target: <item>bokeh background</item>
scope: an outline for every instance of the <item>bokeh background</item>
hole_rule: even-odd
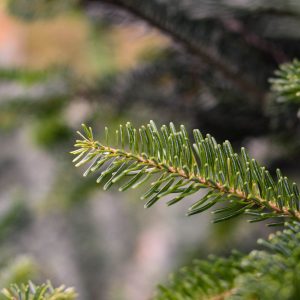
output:
[[[169,274],[196,258],[204,258],[209,254],[227,255],[233,248],[246,252],[255,247],[257,237],[266,237],[272,230],[261,224],[248,224],[243,217],[212,226],[210,213],[187,218],[184,213],[194,198],[185,200],[176,206],[167,208],[164,201],[145,211],[139,196],[143,190],[120,193],[115,188],[104,193],[93,177],[81,178],[82,171],[73,167],[70,152],[81,123],[90,124],[100,139],[105,125],[113,128],[127,120],[138,126],[153,119],[160,125],[171,121],[210,133],[222,141],[229,138],[237,149],[242,145],[248,147],[251,154],[273,171],[278,166],[295,181],[299,181],[299,118],[299,103],[281,103],[270,90],[270,79],[279,65],[300,56],[300,5],[298,1],[250,1],[244,0],[210,1],[182,0],[148,1],[120,0],[92,1],[0,0],[0,267],[0,287],[30,279],[39,282],[49,279],[56,285],[63,284],[76,287],[80,299],[138,300],[151,298],[157,284],[166,282]]]

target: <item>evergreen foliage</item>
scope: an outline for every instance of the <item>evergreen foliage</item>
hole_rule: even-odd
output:
[[[19,0],[9,0],[9,7],[13,12],[29,20],[39,17],[49,17],[67,9],[79,1],[83,6],[89,3],[108,4],[127,11],[158,29],[183,47],[181,52],[171,46],[160,55],[142,66],[115,78],[122,83],[121,89],[112,81],[101,90],[83,91],[99,99],[102,95],[119,100],[120,111],[133,100],[140,99],[145,103],[170,107],[181,116],[184,112],[193,125],[215,132],[219,136],[232,131],[238,123],[242,130],[231,135],[232,142],[247,136],[260,136],[283,133],[294,134],[292,142],[297,145],[299,136],[300,65],[298,60],[283,64],[271,80],[273,94],[277,103],[267,103],[272,96],[268,91],[267,79],[278,64],[289,61],[298,53],[300,48],[290,36],[299,37],[297,18],[300,14],[300,7],[297,1],[247,1],[240,5],[239,1],[157,0],[146,1],[130,0],[37,1]],[[253,216],[249,222],[270,221],[269,225],[285,225],[284,229],[265,240],[258,240],[264,250],[252,250],[248,256],[234,251],[229,258],[210,257],[206,260],[196,261],[189,267],[183,269],[171,278],[170,283],[160,286],[155,299],[300,299],[299,291],[300,197],[298,187],[278,170],[273,174],[251,157],[243,147],[237,154],[228,141],[220,144],[210,135],[204,135],[198,130],[194,130],[191,138],[183,125],[177,130],[173,123],[158,129],[152,120],[148,125],[135,129],[129,122],[112,134],[105,128],[105,142],[94,139],[92,129],[83,125],[84,132],[76,143],[74,152],[76,166],[89,165],[83,176],[98,175],[97,182],[102,182],[105,190],[118,183],[120,192],[146,184],[151,180],[150,188],[141,198],[146,201],[145,207],[150,207],[165,196],[171,197],[167,205],[173,205],[191,195],[200,197],[190,208],[187,214],[192,215],[211,209],[215,217],[214,222],[220,222],[241,215]],[[36,136],[40,143],[52,150],[56,141],[65,142],[70,132],[61,113],[67,104],[66,99],[70,92],[68,84],[56,85],[61,78],[50,77],[52,73],[0,70],[0,80],[4,82],[14,81],[24,87],[22,95],[2,98],[0,117],[22,105],[22,111],[41,116]],[[34,300],[75,299],[74,290],[62,287],[55,289],[49,284],[36,286],[30,282],[25,285],[15,285],[3,290],[4,299]],[[61,181],[70,170],[66,169],[52,190],[57,191],[57,186],[73,201],[91,190],[91,180],[78,184],[71,178],[71,185],[62,187]],[[22,210],[15,206],[0,222],[0,237],[8,235],[6,229]],[[30,93],[36,83],[44,87],[41,94]],[[164,77],[174,89],[165,90]],[[158,82],[163,82],[162,89],[158,88]],[[95,112],[90,119],[97,120]]]
[[[290,63],[286,63],[281,65],[279,70],[276,71],[275,74],[277,77],[270,80],[272,86],[272,90],[276,93],[278,102],[283,102],[300,103],[300,61],[296,59]]]
[[[23,284],[19,286],[17,285],[13,285],[9,288],[2,290],[3,299],[8,300],[70,300],[75,299],[76,295],[72,288],[65,288],[64,285],[54,289],[50,283],[40,285],[36,285],[29,281],[29,284]]]
[[[300,219],[300,200],[299,191],[296,183],[292,183],[277,169],[277,179],[274,180],[267,169],[259,165],[255,159],[251,159],[243,147],[238,155],[234,152],[229,141],[225,141],[222,145],[218,144],[214,138],[208,134],[205,138],[199,130],[193,130],[193,141],[189,137],[183,124],[178,131],[172,122],[169,126],[163,125],[159,131],[152,120],[148,125],[136,129],[129,122],[124,126],[120,126],[115,135],[116,146],[112,146],[109,142],[110,138],[108,129],[105,130],[106,141],[102,143],[94,140],[92,129],[83,125],[85,136],[78,131],[83,140],[77,140],[75,145],[78,149],[72,152],[75,156],[76,167],[91,162],[84,176],[96,172],[101,173],[96,182],[105,181],[104,188],[106,190],[119,181],[127,179],[119,189],[121,191],[138,187],[154,174],[159,174],[152,183],[150,188],[141,198],[147,200],[145,207],[150,207],[162,197],[177,194],[167,205],[172,205],[202,189],[207,190],[207,194],[189,208],[188,215],[193,215],[204,211],[220,203],[224,203],[224,206],[212,211],[217,216],[213,222],[219,222],[246,213],[255,217],[249,222],[262,221],[271,218],[278,218],[278,223],[283,223],[285,218]]]
[[[114,13],[121,11],[120,21],[124,22],[124,11],[133,16],[130,20],[144,20],[150,26],[158,29],[174,42],[166,48],[165,55],[140,64],[133,70],[116,74],[115,80],[110,79],[110,85],[97,92],[97,99],[112,99],[120,113],[132,108],[132,104],[140,103],[144,106],[150,106],[155,112],[159,104],[166,120],[181,119],[186,125],[189,121],[194,128],[204,128],[219,138],[228,138],[228,131],[232,142],[240,142],[247,136],[278,137],[288,139],[297,152],[299,148],[296,137],[291,138],[292,134],[299,136],[299,118],[294,117],[299,108],[277,105],[269,102],[273,95],[269,92],[268,79],[279,64],[290,61],[299,54],[299,46],[295,41],[299,36],[299,4],[295,2],[277,1],[216,1],[212,0],[204,1],[184,0],[179,2],[171,0],[161,1],[153,0],[145,2],[133,0],[96,0],[83,2],[98,7],[105,7],[103,3],[110,4],[106,6]],[[168,79],[168,90],[162,83],[167,77]],[[240,130],[235,130],[235,123],[240,123]],[[175,44],[183,47],[172,47]]]
[[[167,204],[172,205],[204,188],[208,192],[190,207],[187,215],[193,215],[209,209],[217,204],[223,204],[212,212],[218,216],[213,222],[223,221],[244,213],[254,216],[250,223],[275,218],[281,220],[268,225],[285,224],[285,229],[270,236],[267,241],[261,239],[257,242],[267,250],[253,250],[247,256],[234,251],[228,259],[211,256],[205,261],[199,260],[172,276],[168,285],[160,285],[155,299],[259,299],[298,299],[300,295],[299,286],[300,279],[299,266],[300,222],[291,220],[299,220],[299,193],[297,185],[291,182],[277,169],[277,180],[273,179],[268,170],[249,157],[244,147],[238,154],[234,152],[228,140],[221,145],[210,135],[203,136],[199,130],[193,130],[193,139],[190,139],[183,124],[178,131],[172,122],[169,126],[163,125],[159,130],[152,120],[151,123],[136,129],[128,122],[125,126],[121,125],[111,139],[108,128],[105,128],[105,142],[95,141],[91,127],[83,126],[84,134],[77,132],[82,139],[75,141],[77,149],[71,152],[76,156],[74,160],[77,167],[89,164],[84,176],[93,173],[100,173],[97,182],[104,181],[104,190],[121,181],[120,191],[138,187],[151,177],[155,178],[150,188],[141,198],[147,200],[145,207],[150,207],[162,197],[176,194]]]
[[[60,1],[56,0],[52,1],[42,0],[8,0],[8,7],[13,14],[20,16],[25,19],[31,21],[37,18],[48,18],[59,13],[68,9],[78,1],[76,0],[72,0]]]
[[[200,260],[196,261],[189,267],[184,268],[176,274],[171,276],[169,285],[160,287],[155,299],[161,300],[190,299],[289,299],[299,299],[300,295],[299,285],[300,277],[299,249],[300,241],[299,229],[300,222],[295,222],[291,223],[287,223],[284,230],[271,235],[267,241],[259,239],[258,243],[264,247],[264,250],[253,250],[247,256],[237,252],[233,252],[231,256],[227,259],[212,256],[206,261]]]

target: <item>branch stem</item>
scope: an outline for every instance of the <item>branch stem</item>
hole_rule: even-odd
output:
[[[117,149],[100,144],[99,142],[91,141],[90,147],[96,151],[104,152],[103,151],[129,159],[137,161],[142,164],[156,168],[156,169],[165,170],[171,174],[174,174],[187,180],[198,182],[204,185],[208,188],[214,189],[219,191],[222,193],[230,195],[234,195],[242,200],[246,202],[253,202],[253,205],[258,205],[263,208],[270,208],[277,214],[284,215],[289,218],[300,220],[300,212],[296,211],[292,212],[288,208],[284,206],[281,208],[277,206],[274,202],[255,196],[255,200],[247,197],[247,195],[242,191],[238,189],[230,188],[225,187],[223,184],[217,182],[214,184],[210,181],[205,178],[198,175],[192,174],[187,175],[183,169],[177,168],[170,166],[166,169],[165,165],[156,162],[150,159],[137,155]]]

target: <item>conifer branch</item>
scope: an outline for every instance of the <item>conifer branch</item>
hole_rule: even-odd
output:
[[[119,7],[129,12],[139,18],[147,22],[182,45],[191,53],[197,56],[205,63],[210,65],[217,70],[229,80],[241,91],[250,96],[257,101],[257,99],[264,99],[265,94],[253,83],[237,72],[228,64],[217,57],[213,50],[206,47],[203,44],[196,41],[189,35],[189,31],[188,22],[183,22],[182,18],[183,17],[175,14],[169,15],[168,10],[170,7],[163,3],[154,3],[153,0],[150,4],[143,1],[143,4],[132,1],[124,0],[99,0],[99,2],[111,4]]]
[[[74,288],[65,288],[64,285],[54,289],[50,283],[40,285],[36,285],[29,281],[29,283],[20,285],[20,286],[16,284],[12,284],[10,288],[6,288],[2,289],[2,295],[5,300],[74,300],[77,296],[73,289]]]
[[[270,80],[272,90],[275,94],[279,103],[285,102],[294,103],[300,103],[300,60],[295,59],[291,62],[282,64],[279,69],[275,71],[276,77],[271,79]]]
[[[258,243],[264,247],[263,251],[252,250],[247,256],[237,252],[233,252],[228,258],[222,258],[214,256],[210,256],[207,260],[195,260],[191,266],[185,267],[175,274],[170,277],[169,284],[159,286],[157,294],[154,299],[158,300],[193,299],[245,299],[298,299],[299,291],[299,252],[300,238],[299,234],[300,226],[299,222],[285,223],[285,228],[282,232],[278,232],[269,236],[268,240],[259,239]]]
[[[282,219],[281,224],[287,218],[300,220],[300,195],[296,183],[292,183],[277,170],[277,180],[274,180],[267,169],[259,165],[254,159],[251,159],[243,147],[240,154],[234,153],[231,144],[227,140],[220,146],[212,136],[208,135],[204,138],[199,130],[193,130],[193,141],[191,141],[184,126],[180,125],[180,130],[177,130],[172,122],[169,127],[163,125],[159,131],[152,120],[147,126],[143,126],[138,129],[134,128],[128,123],[117,130],[115,135],[116,147],[112,146],[109,141],[109,133],[106,127],[106,140],[104,144],[94,140],[92,129],[82,125],[86,135],[79,133],[83,140],[77,140],[75,145],[78,149],[70,153],[76,155],[75,161],[77,167],[91,162],[83,176],[100,171],[97,182],[105,181],[104,188],[106,190],[119,181],[126,181],[118,190],[123,191],[131,187],[135,189],[151,177],[155,177],[151,187],[141,198],[147,200],[145,207],[150,207],[164,196],[177,194],[174,198],[168,202],[168,206],[174,204],[202,189],[206,190],[207,194],[189,208],[188,215],[192,215],[202,212],[219,203],[224,205],[212,212],[218,217],[212,222],[220,222],[245,213],[256,217],[249,222],[262,221],[273,217]],[[156,178],[154,174],[161,175]]]

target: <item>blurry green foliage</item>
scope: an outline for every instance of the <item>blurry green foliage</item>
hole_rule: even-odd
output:
[[[13,201],[12,202],[8,209],[1,213],[0,220],[0,241],[5,239],[13,234],[14,232],[19,231],[27,225],[30,221],[30,213],[24,202],[24,201],[19,200],[17,199]]]
[[[79,1],[77,0],[46,0],[8,0],[8,8],[11,13],[22,18],[26,20],[31,21],[37,18],[47,18],[52,17],[57,14],[68,10],[73,7]]]
[[[0,71],[0,81],[9,81],[18,82],[23,84],[30,85],[36,83],[42,82],[46,80],[51,76],[52,76],[51,72],[45,70],[41,71],[37,70],[15,69],[10,69],[6,68],[6,69],[1,68]]]
[[[58,145],[70,139],[72,130],[68,127],[62,117],[58,115],[52,116],[41,118],[35,125],[33,131],[33,137],[37,144],[45,148],[50,148],[56,145]]]
[[[29,280],[33,280],[37,278],[38,272],[38,268],[36,264],[32,258],[26,255],[22,255],[14,258],[14,260],[10,259],[5,265],[1,267],[0,274],[0,287],[6,287],[13,283],[21,284],[26,282]],[[3,296],[0,296],[0,299],[3,299]]]

